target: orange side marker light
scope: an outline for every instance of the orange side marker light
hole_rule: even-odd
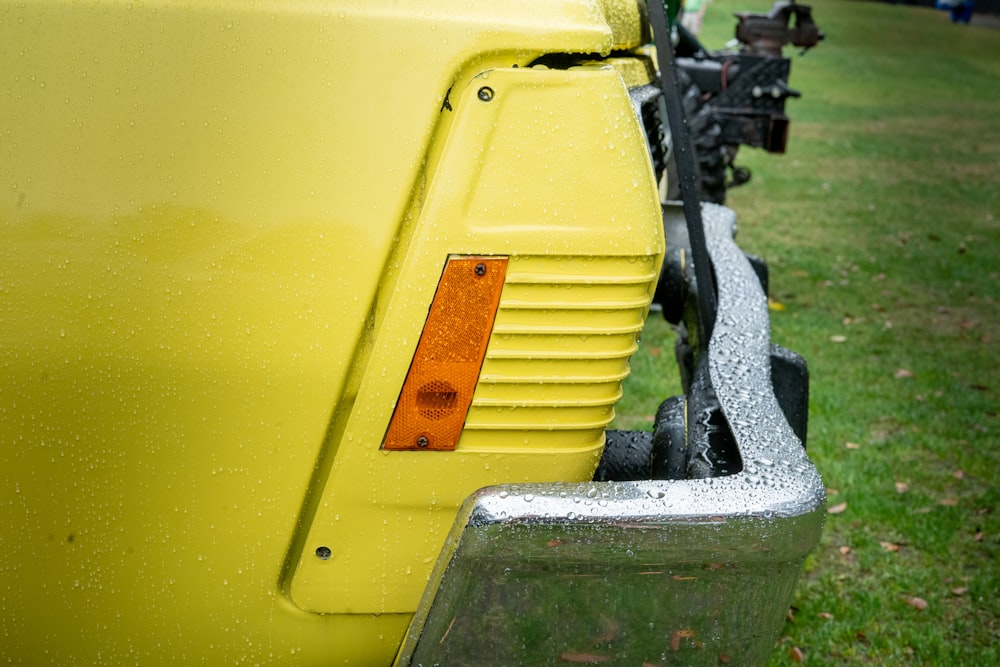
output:
[[[462,431],[486,352],[502,290],[508,261],[506,257],[459,256],[449,258],[442,275],[382,447],[386,450],[454,450]]]

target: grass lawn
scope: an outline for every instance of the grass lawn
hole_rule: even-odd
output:
[[[818,0],[810,4],[828,40],[793,64],[791,85],[804,94],[787,105],[792,124],[788,154],[779,157],[743,149],[739,163],[754,170],[751,184],[731,192],[728,203],[739,213],[741,246],[768,259],[771,275],[773,340],[806,356],[812,375],[808,450],[828,486],[830,512],[821,545],[808,562],[772,664],[1000,665],[1000,446],[997,420],[1000,386],[1000,30],[951,24],[945,12],[884,3]],[[678,392],[670,328],[652,315],[615,426],[649,428],[658,399]],[[732,36],[734,10],[767,11],[769,0],[714,0],[701,36],[708,47],[719,47]]]

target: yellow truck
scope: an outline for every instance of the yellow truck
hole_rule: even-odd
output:
[[[594,659],[619,664],[752,664],[770,653],[803,558],[819,538],[824,490],[776,384],[763,287],[733,238],[733,212],[707,204],[702,213],[717,302],[712,329],[697,329],[691,246],[675,205],[660,201],[672,143],[649,14],[642,0],[414,0],[0,0],[0,661],[13,664],[290,664],[543,664]],[[687,319],[688,383],[655,434],[605,435],[654,293]],[[614,460],[639,450],[639,465]]]

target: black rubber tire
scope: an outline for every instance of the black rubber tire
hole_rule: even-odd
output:
[[[654,479],[668,479],[677,480],[686,478],[687,464],[687,443],[686,398],[682,396],[674,396],[665,400],[658,408],[652,440],[652,473]]]
[[[594,481],[632,481],[649,479],[651,474],[652,446],[652,433],[644,431],[629,431],[609,430],[606,434],[606,442],[604,452],[594,477]]]
[[[679,69],[677,79],[680,90],[682,103],[697,158],[700,201],[721,204],[725,203],[727,177],[726,172],[727,164],[725,148],[722,141],[722,130],[720,124],[714,117],[700,89],[683,70]],[[675,190],[670,198],[679,199],[679,190]],[[675,184],[678,179],[672,179]]]

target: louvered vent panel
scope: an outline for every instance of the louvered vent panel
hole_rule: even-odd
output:
[[[621,382],[628,374],[628,358],[635,352],[656,278],[654,257],[627,258],[619,257],[581,258],[580,257],[511,257],[507,277],[487,355],[459,447],[463,449],[590,448],[599,445],[606,425],[614,418],[614,406],[621,394]]]

